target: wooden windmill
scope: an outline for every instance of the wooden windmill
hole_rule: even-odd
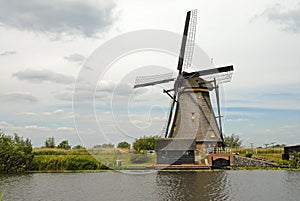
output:
[[[171,104],[167,123],[163,138],[158,139],[156,143],[157,163],[164,164],[185,164],[198,163],[202,153],[206,153],[215,152],[221,149],[223,145],[223,138],[219,99],[219,84],[230,81],[233,70],[233,66],[228,66],[193,72],[185,72],[184,70],[191,67],[194,45],[197,20],[197,10],[187,11],[187,13],[184,30],[177,69],[178,74],[175,80],[172,73],[159,75],[141,76],[137,77],[134,88],[145,87],[158,84],[174,81],[174,88],[167,90],[163,90],[171,99]],[[209,92],[215,89],[218,117],[215,116],[212,106]]]

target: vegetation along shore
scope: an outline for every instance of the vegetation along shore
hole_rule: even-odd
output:
[[[30,139],[24,139],[16,134],[14,136],[10,136],[0,131],[0,173],[36,172],[69,172],[67,171],[77,172],[88,171],[88,172],[112,170],[113,169],[124,169],[130,166],[148,166],[155,163],[155,155],[152,151],[154,148],[155,137],[143,137],[136,140],[133,144],[133,149],[130,149],[131,145],[126,142],[120,142],[115,149],[114,144],[109,144],[95,145],[93,148],[87,149],[79,145],[71,147],[66,139],[56,146],[53,137],[45,140],[45,146],[40,148],[33,148]],[[282,147],[274,147],[273,149],[261,148],[253,148],[255,149],[235,147],[231,149],[232,152],[241,156],[254,158],[256,159],[270,161],[278,164],[279,166],[291,169],[300,169],[300,154],[296,152],[290,161],[282,160],[281,157],[283,151]],[[277,168],[253,167],[236,167],[230,169],[279,169]]]

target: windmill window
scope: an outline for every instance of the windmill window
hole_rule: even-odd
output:
[[[193,112],[190,114],[192,115],[191,118],[194,122],[195,119],[195,113]]]

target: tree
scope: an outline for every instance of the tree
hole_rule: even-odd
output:
[[[130,144],[128,142],[124,141],[119,143],[118,142],[117,148],[126,149],[130,149]]]
[[[73,149],[83,149],[85,148],[81,145],[77,145],[72,148]]]
[[[133,143],[133,147],[136,151],[140,152],[144,150],[154,150],[155,144],[155,139],[157,139],[153,136],[147,137],[144,136],[144,137],[138,139]]]
[[[224,136],[224,142],[226,147],[228,147],[237,148],[241,146],[242,142],[242,141],[239,136],[240,135],[235,135],[234,133],[230,136]]]
[[[50,137],[47,139],[46,139],[45,143],[45,147],[50,148],[55,148],[55,141],[53,136],[51,137]]]
[[[31,141],[28,139],[24,139],[16,134],[14,134],[14,137],[8,136],[6,135],[2,132],[0,132],[0,172],[10,173],[15,172],[22,172],[30,169],[32,165],[33,158]]]
[[[57,148],[64,149],[70,149],[71,147],[68,142],[68,140],[65,140],[61,141],[59,145],[58,144]]]

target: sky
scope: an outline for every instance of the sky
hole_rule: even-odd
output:
[[[100,75],[91,70],[104,68],[99,61],[112,49],[114,54],[126,47],[126,41],[114,44],[117,40],[131,36],[125,34],[147,29],[146,33],[153,33],[148,30],[158,30],[162,33],[182,34],[186,12],[194,9],[198,9],[198,20],[196,36],[196,43],[208,56],[215,66],[234,64],[234,71],[231,82],[221,85],[221,99],[224,131],[225,135],[237,134],[243,139],[243,146],[262,146],[271,142],[290,145],[300,144],[300,30],[300,1],[290,0],[219,1],[179,0],[152,1],[138,0],[118,0],[114,1],[96,0],[30,0],[24,1],[8,0],[0,0],[0,129],[10,135],[14,133],[31,139],[34,147],[43,146],[46,138],[54,136],[57,143],[66,139],[73,145],[81,144],[88,147],[98,144],[126,141],[132,142],[136,138],[146,135],[160,135],[165,125],[170,99],[161,90],[172,86],[169,84],[133,90],[132,85],[136,76],[142,73],[165,72],[175,72],[181,42],[174,37],[174,49],[173,53],[154,50],[144,50],[121,55],[112,62],[107,70]],[[169,38],[157,38],[162,45]],[[142,40],[133,44],[142,44],[148,42]]]

